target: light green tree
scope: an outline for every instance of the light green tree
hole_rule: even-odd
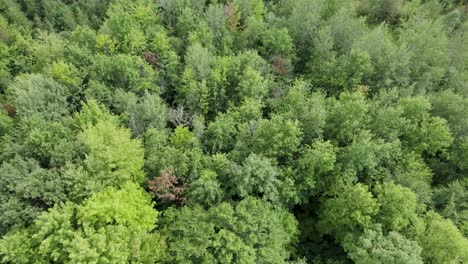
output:
[[[0,257],[4,262],[23,263],[41,263],[56,262],[63,263],[92,262],[98,263],[107,261],[115,263],[120,262],[156,263],[162,260],[164,255],[165,243],[158,234],[149,232],[155,228],[158,212],[153,209],[153,204],[147,194],[134,183],[127,183],[120,189],[110,187],[100,193],[95,194],[81,205],[70,203],[59,205],[40,215],[29,228],[21,231],[9,233],[0,240]],[[14,245],[22,245],[18,248]]]
[[[86,156],[84,161],[84,165],[88,172],[96,176],[103,186],[120,186],[128,180],[139,183],[143,182],[145,178],[142,168],[144,163],[144,152],[141,142],[136,139],[131,139],[131,135],[130,130],[118,127],[110,121],[100,121],[95,125],[89,126],[78,134],[78,141],[84,145]]]
[[[368,190],[367,186],[359,183],[350,187],[336,197],[327,199],[321,207],[318,225],[321,232],[325,234],[333,234],[338,241],[342,241],[348,233],[360,233],[366,228],[370,227],[374,216],[379,212],[379,203]]]
[[[422,250],[418,243],[407,239],[399,233],[391,230],[386,236],[382,231],[381,226],[377,224],[366,230],[358,237],[354,239],[352,235],[346,236],[343,246],[348,255],[349,258],[358,264],[389,263],[395,263],[422,264],[421,252]]]

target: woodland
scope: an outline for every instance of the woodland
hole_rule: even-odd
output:
[[[191,263],[280,264],[459,264],[468,262],[468,3],[464,0],[0,0],[0,263],[93,263],[97,264],[130,263],[187,264]]]

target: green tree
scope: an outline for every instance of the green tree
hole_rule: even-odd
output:
[[[90,100],[86,102],[82,102],[81,111],[75,114],[73,118],[73,126],[80,130],[85,130],[89,126],[94,126],[98,123],[102,121],[107,121],[113,123],[114,125],[118,125],[120,120],[116,116],[112,114],[102,105],[98,103],[94,100]]]
[[[343,240],[347,233],[361,233],[365,228],[369,228],[371,225],[373,217],[379,212],[379,203],[368,190],[368,187],[359,183],[350,187],[336,197],[327,199],[321,207],[319,215],[319,220],[318,225],[321,232],[325,234],[333,234],[338,241]]]
[[[402,143],[408,148],[418,153],[422,153],[430,155],[434,155],[439,151],[444,151],[452,144],[453,138],[446,120],[439,117],[432,117],[429,112],[431,107],[429,100],[423,97],[415,97],[411,98],[402,98],[397,104],[403,109],[402,117],[406,119],[403,126],[403,130]]]
[[[256,122],[252,122],[248,124],[244,124],[240,130],[238,140],[235,149],[240,155],[244,155],[246,156],[251,152],[262,154],[267,157],[277,159],[281,162],[288,161],[297,150],[300,144],[302,136],[302,133],[297,120],[289,120],[285,115],[275,115],[268,119],[261,119]]]
[[[411,55],[410,58],[411,79],[416,85],[416,92],[430,91],[436,89],[439,83],[446,72],[449,63],[447,37],[444,32],[442,20],[438,19],[433,21],[416,15],[407,20],[402,26],[400,32],[399,41],[409,49]],[[433,43],[430,47],[425,45],[425,43]]]
[[[466,237],[468,233],[468,224],[467,220],[468,216],[468,199],[467,194],[468,182],[465,178],[465,180],[457,180],[449,183],[445,186],[442,186],[434,190],[433,200],[434,202],[434,206],[437,210],[442,216],[447,218],[454,222]]]
[[[377,194],[377,199],[380,205],[380,210],[377,216],[377,222],[382,224],[384,230],[389,230],[400,231],[409,225],[417,216],[417,197],[410,189],[393,183],[384,183],[383,185],[377,186],[376,190]]]
[[[136,139],[131,139],[131,132],[127,129],[121,128],[109,121],[100,121],[95,125],[91,125],[78,134],[78,141],[84,145],[86,156],[84,161],[84,165],[88,172],[94,175],[98,178],[103,186],[120,186],[128,180],[139,183],[144,182],[145,175],[142,169],[144,162],[144,152],[141,142]]]
[[[365,127],[369,121],[368,110],[369,112],[369,106],[366,100],[365,95],[361,92],[355,92],[353,93],[345,92],[340,95],[339,101],[331,97],[327,103],[327,119],[324,132],[330,140],[335,140],[340,144],[344,144],[349,143],[356,134]]]
[[[63,86],[51,79],[43,77],[42,75],[25,75],[17,78],[15,82],[7,90],[9,100],[15,108],[17,114],[22,117],[26,117],[35,114],[39,114],[49,120],[60,120],[69,114],[67,98],[68,96],[67,91]]]
[[[421,252],[422,250],[418,243],[407,239],[397,232],[392,231],[385,235],[383,233],[380,225],[373,225],[370,229],[366,229],[357,239],[350,235],[346,237],[343,246],[348,255],[349,258],[358,264],[382,263],[401,263],[422,264]]]
[[[131,91],[142,95],[146,92],[159,93],[158,81],[157,74],[146,61],[139,57],[125,54],[117,54],[119,55],[111,56],[99,55],[96,57],[94,65],[89,69],[91,76],[94,81],[100,82],[107,86],[103,89],[110,89],[111,86],[113,92],[115,88],[120,88],[126,91]]]
[[[272,103],[276,111],[289,115],[291,119],[296,118],[299,122],[300,127],[303,132],[303,143],[309,144],[316,138],[322,136],[324,126],[327,115],[325,107],[325,96],[321,93],[317,93],[309,94],[310,86],[307,82],[298,79],[288,91],[286,95],[276,102]]]
[[[245,160],[242,165],[242,167],[234,171],[227,184],[229,187],[231,195],[243,198],[250,196],[259,197],[263,199],[278,203],[279,202],[279,188],[280,182],[278,178],[278,170],[272,160],[261,155],[255,154],[250,154]]]
[[[226,152],[231,151],[234,146],[236,138],[238,132],[235,120],[233,116],[228,113],[220,113],[213,121],[209,123],[203,137],[203,142],[208,151],[212,153],[221,152]]]
[[[149,129],[145,135],[145,169],[150,177],[157,177],[164,171],[173,170],[175,176],[183,182],[187,180],[191,181],[198,178],[198,173],[201,168],[202,150],[196,145],[191,145],[197,141],[191,132],[186,130],[186,128],[180,127],[180,135],[173,135],[175,145],[170,143],[169,135],[166,132],[153,129]],[[177,146],[180,142],[182,144]]]
[[[429,263],[462,263],[468,260],[466,249],[468,245],[468,241],[460,232],[453,222],[443,218],[438,214],[430,210],[426,215],[426,222],[427,226],[425,232],[419,237],[418,241],[423,249],[422,255],[424,260]]]
[[[333,183],[330,175],[334,169],[336,161],[336,156],[337,148],[332,145],[330,141],[325,141],[317,140],[310,145],[312,146],[307,146],[301,151],[301,155],[296,164],[294,172],[296,177],[296,184],[301,192],[303,201],[307,202],[311,195],[325,192]]]
[[[116,262],[128,262],[153,263],[161,261],[164,255],[165,243],[158,234],[148,233],[154,229],[157,220],[158,212],[154,209],[149,197],[145,192],[132,183],[127,183],[121,189],[109,188],[100,193],[95,194],[81,205],[70,203],[58,205],[39,216],[31,227],[21,231],[9,233],[0,240],[0,256],[3,262],[30,263],[31,261],[39,263],[56,262],[64,263],[93,262],[99,263],[103,261]],[[13,247],[20,244],[20,247]]]
[[[203,47],[200,43],[195,43],[187,48],[187,52],[185,57],[186,65],[192,69],[195,75],[197,80],[203,80],[208,78],[211,71],[212,56],[207,48]]]
[[[134,136],[143,136],[147,129],[151,127],[158,129],[164,129],[166,126],[167,120],[167,106],[160,97],[156,94],[145,93],[142,98],[140,98],[130,91],[126,93],[119,90],[116,95],[116,103],[119,112],[122,112],[123,118],[126,122],[132,131]]]
[[[250,197],[234,205],[224,203],[206,210],[199,207],[183,207],[179,209],[172,208],[167,210],[161,219],[162,233],[168,237],[167,263],[202,263],[206,262],[219,263],[285,263],[291,254],[291,248],[296,240],[297,231],[296,222],[293,216],[283,209],[274,209],[269,203]]]
[[[209,170],[205,170],[200,172],[199,178],[192,182],[189,187],[188,196],[188,201],[198,203],[206,207],[206,208],[211,207],[219,203],[222,199],[224,195],[224,190],[222,190],[216,173]]]
[[[36,217],[43,211],[57,203],[66,201],[67,197],[64,182],[56,171],[49,171],[44,169],[39,166],[38,162],[32,159],[26,159],[18,156],[8,161],[2,163],[0,171],[0,205],[0,233],[3,234],[11,229],[24,227],[29,225],[35,217]]]

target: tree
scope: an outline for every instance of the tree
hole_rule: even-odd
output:
[[[18,132],[20,132],[22,137],[22,155],[32,157],[41,162],[41,165],[45,167],[58,167],[63,166],[66,162],[70,162],[78,156],[79,148],[75,141],[76,134],[66,126],[58,122],[46,121],[37,115],[33,115],[31,117],[25,118],[20,121]]]
[[[276,159],[281,162],[284,162],[291,158],[292,156],[297,150],[301,140],[302,134],[297,120],[290,120],[282,115],[275,115],[268,119],[261,119],[256,122],[253,122],[249,124],[244,124],[240,132],[235,149],[242,155],[246,156],[251,152],[262,154],[267,157]]]
[[[241,80],[238,86],[238,95],[230,100],[242,102],[242,99],[247,98],[258,99],[260,100],[267,95],[268,91],[268,86],[267,79],[266,81],[262,75],[257,71],[248,67],[247,67],[243,74],[240,78]]]
[[[425,19],[415,14],[403,24],[400,31],[399,40],[401,43],[407,46],[412,55],[410,60],[411,78],[416,85],[417,92],[421,92],[434,90],[446,72],[449,61],[447,46],[447,37],[444,32],[442,21],[439,19],[435,20]],[[425,43],[433,43],[429,48]]]
[[[143,136],[147,129],[151,127],[161,130],[166,127],[167,117],[167,106],[157,94],[153,94],[145,93],[142,98],[137,97],[134,93],[130,92],[125,93],[120,90],[116,93],[116,98],[118,111],[123,113],[125,120],[132,131],[134,136]]]
[[[181,140],[182,145],[176,146],[170,143],[168,134],[163,131],[158,131],[154,129],[149,129],[145,136],[145,169],[150,177],[155,177],[164,171],[173,170],[175,175],[180,182],[191,181],[197,178],[199,170],[201,166],[202,151],[198,146],[188,144],[184,146],[185,143],[192,143],[196,142],[196,139],[192,133],[181,127],[181,138],[194,140],[192,142],[183,140]],[[180,142],[178,139],[174,141],[176,145]],[[185,138],[186,132],[189,132],[188,138]],[[173,138],[179,138],[178,134]]]
[[[43,211],[57,203],[66,201],[67,197],[64,184],[59,174],[55,171],[48,171],[40,167],[37,161],[30,159],[26,159],[18,156],[8,161],[2,163],[0,171],[0,205],[0,233],[3,234],[12,229],[24,227],[28,226],[32,221],[36,217]]]
[[[408,85],[409,81],[410,67],[409,68],[410,55],[405,45],[399,45],[393,41],[389,31],[387,27],[382,25],[370,31],[359,39],[353,44],[354,48],[364,51],[369,55],[373,71],[363,77],[362,84],[368,85],[372,93],[374,93],[383,88],[404,87]],[[379,1],[392,2],[392,3],[400,1],[378,0]]]
[[[230,190],[229,193],[234,196],[238,196],[244,198],[249,196],[260,197],[263,199],[276,203],[281,202],[279,199],[279,188],[280,182],[278,178],[278,170],[275,165],[274,161],[261,155],[255,154],[250,154],[245,160],[242,165],[242,167],[235,171],[226,184]]]
[[[325,192],[332,185],[331,173],[334,169],[336,161],[336,147],[332,145],[330,141],[325,141],[317,140],[310,145],[312,146],[306,146],[302,151],[300,157],[295,165],[296,184],[301,192],[302,199],[306,204],[311,195]]]
[[[432,172],[420,155],[410,152],[412,153],[403,153],[402,157],[398,159],[397,166],[394,174],[388,178],[398,184],[411,189],[417,196],[419,203],[423,205],[431,204],[431,190],[430,183],[432,179]]]
[[[362,181],[370,185],[379,180],[385,176],[386,164],[390,164],[390,167],[394,159],[400,156],[400,142],[386,142],[381,139],[376,139],[369,131],[365,130],[363,131],[356,132],[351,143],[341,149],[337,155],[337,166],[342,173],[349,173],[353,174]]]
[[[451,182],[444,186],[441,186],[434,190],[433,200],[435,208],[439,214],[444,217],[451,220],[461,231],[465,236],[468,234],[468,224],[467,220],[468,216],[468,203],[467,196],[468,180],[457,180],[452,182]]]
[[[453,138],[446,120],[439,117],[431,117],[429,111],[431,107],[429,100],[422,97],[414,97],[412,98],[403,98],[399,100],[398,104],[403,110],[402,117],[408,120],[404,122],[402,142],[407,148],[411,149],[417,153],[422,153],[430,155],[434,155],[439,151],[443,151],[451,145],[453,141]]]
[[[425,232],[419,237],[418,241],[423,249],[422,256],[425,261],[431,263],[457,263],[467,261],[468,257],[465,249],[468,247],[468,240],[463,236],[455,225],[449,220],[443,218],[438,214],[432,211],[428,211],[425,218],[427,226]]]
[[[276,111],[283,114],[290,115],[291,119],[296,118],[299,122],[300,127],[303,132],[303,143],[310,144],[314,139],[322,136],[324,126],[327,114],[325,107],[325,96],[321,93],[317,93],[309,94],[310,86],[307,82],[298,79],[288,91],[286,95],[282,97],[276,102],[272,103]]]
[[[358,183],[357,185],[351,186],[342,193],[336,197],[327,199],[321,207],[318,225],[320,231],[324,234],[333,234],[338,241],[342,241],[348,233],[360,233],[366,228],[370,227],[374,216],[379,212],[379,203],[368,190],[367,186]]]
[[[160,175],[153,179],[148,179],[148,190],[151,195],[159,200],[161,204],[169,203],[174,203],[182,205],[186,202],[186,197],[184,197],[185,188],[187,187],[187,183],[181,183],[178,179],[174,174],[172,167],[166,171],[162,171]]]
[[[328,139],[334,140],[341,144],[349,143],[356,134],[368,124],[369,120],[367,115],[369,106],[366,100],[365,95],[361,92],[355,92],[353,93],[345,92],[340,95],[340,100],[335,100],[334,98],[330,98],[327,103],[327,119],[324,132]]]
[[[41,75],[23,75],[25,76],[18,77],[14,83],[9,87],[7,92],[9,96],[9,100],[15,108],[17,114],[22,117],[26,117],[35,114],[39,114],[47,120],[53,120],[57,121],[62,119],[69,114],[67,99],[67,90],[62,86],[53,80],[46,78]]]
[[[53,262],[70,263],[83,261],[88,262],[99,262],[103,261],[118,262],[131,262],[152,263],[163,260],[165,245],[160,236],[149,232],[154,229],[158,214],[146,193],[132,183],[126,183],[121,189],[109,188],[100,193],[95,194],[81,205],[70,203],[58,205],[38,217],[32,226],[24,230],[7,234],[0,242],[0,256],[2,261],[18,263],[28,263],[32,261],[40,263]],[[22,245],[15,248],[14,245]]]
[[[207,48],[204,48],[200,43],[195,43],[187,48],[187,52],[185,57],[186,65],[194,72],[196,79],[200,81],[208,78],[211,70],[212,56]]]
[[[128,129],[120,128],[109,121],[101,121],[94,125],[90,125],[77,135],[79,142],[83,144],[85,149],[86,157],[84,161],[84,165],[88,172],[100,179],[102,186],[120,186],[128,180],[139,183],[143,183],[145,178],[142,168],[144,164],[144,152],[140,141],[136,139],[131,139],[131,134]]]
[[[238,133],[236,123],[232,115],[228,113],[220,113],[213,121],[209,123],[203,137],[203,142],[207,150],[211,153],[224,152],[228,152],[232,150],[234,146],[237,134]]]
[[[417,216],[417,197],[410,189],[393,183],[385,183],[376,188],[377,195],[377,199],[380,205],[380,210],[377,216],[377,222],[382,224],[383,230],[389,230],[400,231],[409,225]]]
[[[176,88],[177,94],[176,96],[177,102],[188,107],[188,108],[192,113],[205,114],[209,111],[208,99],[209,93],[207,85],[206,80],[198,81],[196,80],[196,76],[194,70],[190,68],[186,68],[183,73],[181,79],[181,85]]]
[[[95,62],[90,69],[92,80],[99,82],[107,86],[106,88],[112,87],[112,89],[119,88],[123,89],[125,91],[131,91],[138,94],[144,94],[145,92],[158,93],[160,92],[158,85],[157,73],[153,70],[149,64],[139,57],[125,54],[120,54],[113,56],[97,55]]]
[[[98,103],[94,100],[88,100],[86,103],[82,101],[81,111],[75,114],[73,118],[73,126],[81,131],[85,130],[89,126],[94,126],[98,123],[102,121],[106,121],[112,123],[117,126],[120,121],[117,116],[110,113],[105,107],[105,106]]]
[[[421,252],[422,250],[418,243],[407,239],[397,232],[393,231],[390,232],[386,235],[383,234],[381,226],[377,224],[366,230],[357,239],[350,235],[346,237],[343,246],[348,255],[349,258],[358,264],[383,263],[401,263],[422,264]]]
[[[385,21],[391,24],[396,23],[402,11],[403,1],[399,0],[395,1],[389,0],[367,0],[362,2],[358,8],[359,12],[366,14],[368,18],[371,22],[376,23],[383,21]]]
[[[216,173],[209,170],[205,170],[200,172],[199,178],[192,182],[190,185],[188,193],[188,201],[194,203],[198,203],[202,205],[206,208],[208,208],[219,203],[222,199],[224,195],[224,190],[222,190]]]
[[[208,261],[214,263],[283,263],[290,257],[291,247],[294,243],[297,232],[296,222],[293,216],[283,209],[274,209],[269,203],[250,197],[234,205],[224,203],[206,210],[198,206],[192,207],[183,207],[179,209],[172,208],[167,210],[161,219],[162,233],[166,235],[168,239],[167,259],[168,263],[200,263]]]
[[[108,17],[102,26],[101,30],[108,33],[118,46],[119,50],[125,53],[136,54],[144,50],[148,42],[147,37],[150,37],[151,32],[151,26],[157,25],[159,21],[159,18],[156,13],[157,7],[153,1],[143,0],[137,0],[139,1],[134,1],[129,5],[123,1],[117,1],[111,2],[107,11],[107,15]]]

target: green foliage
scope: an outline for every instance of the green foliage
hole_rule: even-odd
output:
[[[123,185],[122,189],[108,188],[104,192],[95,194],[81,205],[67,203],[53,208],[39,216],[31,227],[23,231],[8,233],[0,242],[0,256],[3,262],[26,263],[34,262],[41,263],[52,261],[63,263],[90,262],[128,262],[151,263],[161,260],[164,255],[165,244],[158,234],[149,233],[155,226],[158,212],[154,210],[148,195],[132,183]],[[12,247],[19,244],[19,247]]]
[[[170,141],[171,143],[174,147],[183,149],[185,148],[189,149],[197,146],[198,144],[197,140],[193,133],[186,127],[179,126],[174,130],[174,134],[171,136]]]
[[[308,94],[310,87],[306,82],[300,80],[295,82],[293,87],[288,91],[287,95],[283,96],[279,101],[273,103],[278,112],[286,114],[291,116],[291,119],[296,118],[299,122],[300,127],[303,132],[303,143],[310,143],[315,138],[319,137],[322,135],[325,124],[327,113],[325,109],[325,99],[323,94],[319,93]]]
[[[416,85],[417,91],[431,90],[435,89],[441,79],[444,75],[449,61],[447,49],[447,37],[444,33],[443,25],[440,19],[434,21],[423,19],[415,15],[403,23],[400,32],[399,40],[406,45],[411,53],[410,60],[411,78]],[[430,48],[424,44],[431,43]]]
[[[215,120],[209,123],[206,130],[204,134],[204,144],[211,153],[231,151],[234,146],[236,137],[238,132],[236,126],[234,117],[232,115],[220,113]]]
[[[152,209],[153,204],[146,193],[139,189],[137,185],[133,183],[125,183],[120,190],[110,187],[103,191],[98,193],[87,199],[83,206],[79,207],[77,215],[79,224],[84,225],[98,229],[110,224],[118,225],[142,230],[150,231],[154,229],[158,213]]]
[[[86,103],[82,102],[81,111],[74,115],[73,123],[75,127],[81,130],[85,129],[89,126],[94,126],[98,123],[102,121],[108,121],[118,126],[119,121],[116,116],[113,115],[106,110],[103,106],[98,104],[95,100],[90,100]]]
[[[409,189],[393,183],[385,183],[382,185],[377,187],[376,191],[377,193],[377,199],[381,207],[378,215],[377,216],[379,223],[382,223],[384,229],[399,231],[408,226],[417,216],[416,212],[417,206],[417,196]]]
[[[154,94],[145,93],[143,98],[138,98],[134,93],[130,92],[125,93],[119,90],[116,95],[116,99],[119,112],[124,112],[124,119],[135,136],[143,136],[148,128],[164,129],[166,127],[167,109],[165,104],[158,95]]]
[[[113,92],[115,88],[120,88],[126,91],[131,91],[135,93],[144,94],[144,92],[160,92],[158,86],[156,73],[142,58],[135,56],[123,54],[121,54],[114,56],[110,56],[100,55],[96,57],[96,62],[90,70],[93,80],[101,82],[107,86],[105,89],[110,89],[111,86]]]
[[[435,190],[433,197],[434,204],[435,208],[439,211],[441,215],[451,220],[455,223],[465,236],[467,235],[468,231],[468,224],[467,220],[468,216],[468,206],[467,193],[468,183],[467,179],[462,181],[458,181],[450,182],[447,186],[443,186]]]
[[[404,98],[399,101],[398,104],[403,110],[402,117],[408,120],[406,124],[403,128],[403,144],[417,152],[432,155],[436,154],[438,151],[442,151],[451,145],[453,138],[446,120],[439,117],[431,117],[429,111],[431,107],[430,103],[427,99],[420,97],[415,97],[413,98]]]
[[[0,137],[6,134],[7,132],[12,130],[14,122],[14,119],[8,116],[4,111],[0,111]]]
[[[261,155],[255,154],[250,154],[245,160],[240,168],[233,173],[232,178],[228,179],[227,185],[229,185],[231,190],[231,195],[243,198],[250,196],[261,197],[262,199],[274,202],[279,202],[279,194],[278,189],[280,183],[278,177],[278,170],[275,166],[273,161]]]
[[[168,209],[161,220],[163,234],[168,237],[168,263],[200,263],[208,261],[214,263],[285,263],[291,253],[289,249],[297,234],[297,224],[293,216],[283,209],[275,209],[266,202],[250,197],[234,205],[224,203],[206,210],[199,207],[184,207],[180,209]]]
[[[341,150],[338,156],[338,165],[342,171],[355,174],[363,181],[367,183],[382,177],[380,171],[385,163],[386,161],[399,154],[400,148],[399,142],[391,143],[385,142],[380,139],[372,139],[373,135],[368,132],[367,130],[357,132],[353,137],[352,142]]]
[[[52,80],[39,75],[26,75],[17,78],[15,82],[9,87],[7,92],[9,96],[9,100],[14,107],[16,112],[19,116],[26,117],[35,114],[39,114],[46,119],[51,120],[59,120],[63,118],[69,113],[67,99],[67,91],[63,86]]]
[[[351,236],[347,236],[343,246],[350,259],[359,264],[372,263],[401,263],[422,264],[421,252],[422,250],[420,246],[414,241],[409,240],[397,232],[393,231],[390,232],[386,235],[383,234],[382,229],[379,225],[376,225],[371,228],[364,231],[363,234],[356,239]]]
[[[198,174],[198,170],[200,167],[202,151],[199,147],[191,145],[196,142],[196,138],[186,128],[180,127],[179,130],[181,134],[174,137],[175,138],[174,143],[178,144],[181,143],[178,147],[171,144],[169,144],[169,136],[164,131],[160,131],[153,129],[149,129],[145,135],[145,168],[149,175],[153,177],[160,175],[161,171],[173,170],[176,176],[183,180],[194,179]],[[179,136],[181,140],[179,143]],[[188,142],[184,140],[189,139]],[[186,134],[189,137],[185,137]]]
[[[72,161],[73,158],[77,156],[78,148],[74,140],[75,134],[69,129],[61,123],[52,121],[46,121],[37,115],[32,115],[31,117],[23,118],[18,125],[19,125],[18,130],[21,134],[21,138],[22,144],[21,149],[22,155],[32,157],[40,161],[45,166],[53,166],[57,167],[64,164],[68,161]]]
[[[144,50],[148,41],[147,38],[152,33],[150,27],[158,24],[158,17],[156,13],[156,6],[153,1],[140,0],[138,1],[134,1],[130,4],[126,3],[123,1],[115,1],[110,4],[107,13],[108,18],[104,23],[101,30],[107,34],[112,42],[116,43],[117,49],[125,53],[136,54]]]
[[[0,0],[0,263],[318,263],[466,263],[467,214],[468,132],[467,16],[465,0],[137,0]]]
[[[310,147],[306,147],[302,152],[301,156],[296,165],[295,172],[298,186],[302,193],[303,192],[304,200],[307,201],[311,194],[321,193],[326,191],[332,184],[329,174],[333,171],[336,161],[336,148],[328,141],[314,141]]]
[[[425,232],[420,236],[418,241],[423,249],[422,257],[425,261],[431,263],[450,263],[465,262],[468,258],[466,250],[468,243],[467,238],[463,236],[454,224],[449,220],[443,218],[438,214],[432,211],[429,211],[426,216],[426,220],[427,226]]]
[[[275,115],[270,119],[262,119],[257,122],[249,124],[245,124],[241,129],[236,147],[236,151],[240,151],[240,154],[245,155],[251,152],[263,154],[267,157],[277,159],[280,161],[284,161],[290,159],[297,150],[301,140],[302,134],[297,120],[290,120],[282,115]]]
[[[0,170],[0,201],[1,205],[0,210],[0,233],[2,234],[11,229],[17,227],[24,227],[30,224],[34,218],[47,208],[53,206],[55,203],[67,201],[67,197],[64,182],[56,171],[48,171],[40,167],[37,161],[30,159],[24,159],[20,157],[15,158],[3,163]]]
[[[327,120],[325,128],[325,135],[336,140],[340,143],[349,143],[358,132],[365,127],[368,122],[368,117],[367,112],[369,107],[363,94],[359,92],[351,93],[346,93],[340,94],[340,100],[336,100],[332,98],[328,101],[327,108]]]
[[[140,141],[135,139],[131,139],[130,130],[118,127],[110,121],[101,121],[94,125],[90,125],[78,134],[78,141],[84,145],[86,156],[84,163],[86,170],[99,179],[103,186],[120,186],[124,183],[129,180],[139,183],[144,182],[144,174],[142,170],[144,162],[144,152]]]
[[[193,202],[198,203],[207,207],[217,204],[221,201],[224,195],[223,190],[221,189],[219,181],[216,173],[209,170],[205,170],[200,172],[200,177],[190,184],[190,188],[188,196],[189,202]]]
[[[210,53],[208,49],[203,47],[200,43],[195,43],[187,48],[187,53],[185,59],[187,65],[194,73],[197,80],[207,79],[210,73],[211,69],[211,62],[212,58]]]
[[[322,206],[319,216],[319,220],[318,224],[321,232],[327,234],[333,234],[338,240],[342,240],[347,233],[361,232],[366,228],[370,227],[373,218],[379,211],[379,203],[368,190],[366,186],[359,183],[350,187],[336,197],[327,199]]]

